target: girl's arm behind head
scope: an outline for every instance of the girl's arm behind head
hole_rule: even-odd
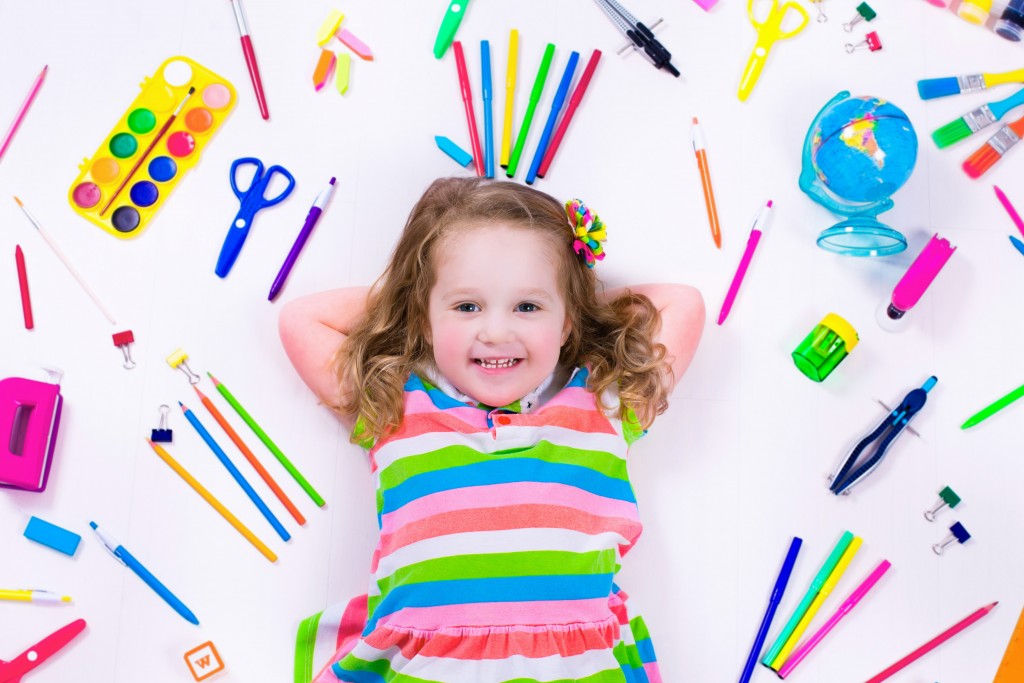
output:
[[[351,387],[344,386],[339,379],[336,364],[337,352],[353,328],[365,315],[369,287],[352,287],[321,292],[291,301],[282,309],[279,318],[279,332],[286,354],[301,378],[323,403],[335,411],[351,395]],[[355,418],[342,415],[342,419],[350,426]]]

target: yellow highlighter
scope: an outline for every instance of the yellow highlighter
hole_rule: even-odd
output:
[[[20,601],[46,603],[68,603],[72,601],[71,597],[43,590],[4,590],[0,589],[0,600]]]
[[[756,43],[742,75],[738,93],[739,100],[745,101],[749,96],[761,74],[771,48],[775,42],[793,37],[805,28],[809,20],[809,15],[803,7],[795,2],[790,1],[780,5],[779,0],[771,0],[769,11],[763,20],[758,19],[754,10],[755,0],[748,0],[747,15],[758,34]],[[783,24],[790,9],[800,15],[800,24],[788,30],[783,30]]]
[[[518,29],[512,29],[510,33],[506,83],[505,107],[503,131],[499,164],[502,168],[507,168],[510,160],[514,105],[518,48]]]
[[[777,671],[783,666],[798,643],[799,639],[809,626],[817,612],[839,581],[862,544],[863,539],[855,536],[828,578],[780,652],[772,663],[770,668]]]

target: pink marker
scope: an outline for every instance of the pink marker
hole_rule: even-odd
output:
[[[746,247],[736,272],[727,293],[718,318],[718,324],[722,325],[730,311],[763,232],[768,227],[772,213],[773,201],[769,200],[765,206],[760,210],[753,224]]]
[[[824,625],[794,652],[778,672],[779,677],[784,679],[836,625],[842,618],[846,616],[873,587],[891,566],[889,561],[883,560],[840,606]]]
[[[894,288],[890,301],[879,321],[884,330],[892,327],[895,322],[901,320],[907,311],[915,306],[956,249],[945,239],[935,234],[929,241]]]

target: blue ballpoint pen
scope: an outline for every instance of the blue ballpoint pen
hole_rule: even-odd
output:
[[[794,537],[771,594],[768,606],[742,673],[739,679],[739,683],[748,683],[758,659],[775,614],[784,594],[802,543],[802,538]]]
[[[494,177],[493,121],[492,116],[492,81],[490,51],[489,41],[481,40],[481,58],[482,88],[485,146],[485,175],[488,179]]]
[[[579,52],[572,51],[551,105],[551,110],[540,139],[533,159],[526,177],[526,183],[532,184],[536,178],[542,161],[552,135],[559,114],[566,99],[579,58]]]
[[[182,409],[186,418],[207,444],[219,460],[278,534],[285,541],[290,540],[290,535],[280,522],[248,482],[219,445],[205,428],[192,411],[179,400],[179,405]]]
[[[180,615],[192,624],[199,625],[199,621],[193,613],[167,588],[116,540],[98,527],[95,522],[90,521],[90,526],[113,557],[133,571],[168,604]]]

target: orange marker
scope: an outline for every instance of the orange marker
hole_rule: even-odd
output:
[[[272,477],[265,469],[235,431],[208,397],[203,394],[194,384],[193,387],[200,398],[203,404],[239,449],[245,457],[290,513],[299,525],[304,525],[306,520]]]
[[[702,130],[696,116],[692,118],[693,126],[691,133],[691,139],[696,157],[701,178],[711,232],[717,248],[721,249],[721,235],[717,211],[710,176],[705,149],[705,142]]]

